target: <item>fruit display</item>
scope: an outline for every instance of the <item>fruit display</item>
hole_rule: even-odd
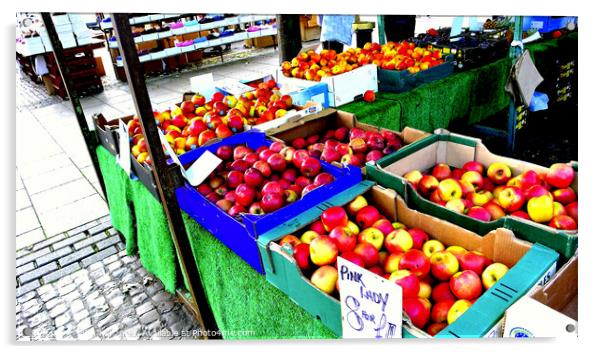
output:
[[[360,195],[344,206],[333,206],[323,211],[319,218],[294,235],[290,234],[279,239],[280,246],[289,245],[293,250],[292,254],[299,268],[314,286],[331,296],[338,297],[338,278],[336,262],[339,256],[400,286],[403,290],[403,310],[410,318],[414,326],[434,335],[459,318],[477,299],[497,282],[510,269],[506,265],[493,261],[480,252],[468,250],[458,245],[446,245],[437,239],[433,239],[421,228],[409,228],[398,222],[391,222],[366,196]]]
[[[469,161],[460,168],[455,168],[443,163],[437,164],[427,172],[415,170],[410,171],[403,176],[421,196],[439,205],[484,222],[490,222],[505,216],[512,216],[547,225],[555,229],[571,231],[578,230],[578,204],[576,191],[571,188],[575,174],[571,165],[558,163],[552,165],[547,173],[538,173],[533,170],[528,170],[514,177],[509,166],[498,161],[487,166],[475,161]]]
[[[219,91],[213,94],[210,100],[199,94],[192,96],[190,100],[186,100],[166,110],[154,112],[156,124],[163,133],[176,154],[180,155],[201,146],[214,139],[222,139],[243,131],[246,125],[253,126],[284,117],[293,107],[291,95],[281,95],[274,80],[270,80],[257,84],[255,90],[244,93],[237,98],[231,95],[225,95]],[[131,140],[131,152],[138,162],[151,164],[138,116],[127,123],[128,133]]]
[[[253,149],[245,145],[232,146],[226,145],[220,146],[215,153],[222,161],[218,167],[196,189],[202,195],[232,217],[236,217],[243,213],[261,215],[273,212],[300,199],[308,193],[324,185],[334,181],[334,177],[330,173],[322,171],[322,166],[319,160],[306,154],[302,156],[296,153],[297,151],[281,142],[274,142],[269,146],[263,146]]]
[[[298,137],[291,140],[290,144],[297,149],[297,154],[308,154],[313,157],[318,158],[329,163],[340,163],[344,165],[350,165],[359,167],[363,167],[368,161],[376,161],[389,154],[393,153],[401,148],[403,143],[401,137],[393,132],[385,130],[380,131],[368,130],[356,127],[350,129],[344,126],[334,129],[328,129],[322,133],[318,134],[313,134],[306,137]]]
[[[382,69],[402,71],[407,70],[411,75],[438,65],[444,62],[441,50],[431,50],[416,46],[413,42],[404,41],[400,43],[390,42],[383,45],[376,43],[367,43],[361,48],[350,48],[339,54],[332,50],[322,50],[319,54],[312,50],[300,53],[290,61],[283,62],[281,68],[285,76],[315,81],[319,81],[324,77],[334,76],[348,72],[358,67],[370,64],[374,64]]]

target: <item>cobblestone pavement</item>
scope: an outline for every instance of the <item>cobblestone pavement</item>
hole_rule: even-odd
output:
[[[199,328],[190,312],[179,303],[174,296],[165,291],[161,282],[145,270],[136,256],[126,256],[122,239],[111,226],[109,219],[105,217],[60,235],[50,238],[17,252],[16,291],[16,339],[20,341],[58,340],[141,339],[180,339],[191,338]]]

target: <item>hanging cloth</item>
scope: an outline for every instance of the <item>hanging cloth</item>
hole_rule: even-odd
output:
[[[538,71],[529,54],[528,50],[524,50],[522,54],[517,59],[511,70],[511,72],[506,83],[505,88],[506,92],[508,92],[516,105],[529,105],[536,88],[543,80],[543,78]]]
[[[43,55],[37,55],[34,60],[36,74],[41,77],[49,73],[47,65],[45,59]]]
[[[331,41],[336,41],[348,45],[352,45],[352,37],[353,35],[352,26],[355,21],[355,15],[323,15],[321,22],[322,28],[320,42]]]

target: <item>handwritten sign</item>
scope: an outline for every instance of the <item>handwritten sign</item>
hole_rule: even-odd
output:
[[[375,338],[380,339],[401,338],[402,324],[402,289],[393,283],[338,256],[337,261],[342,320],[343,338]]]
[[[119,164],[124,170],[129,177],[131,170],[130,149],[130,140],[127,127],[123,121],[124,120],[119,120],[118,137],[119,135],[119,153],[117,157],[117,160]]]
[[[504,328],[504,337],[523,338],[528,338],[573,337],[577,336],[577,321],[547,306],[528,296],[524,296],[509,308],[506,312],[506,318]]]

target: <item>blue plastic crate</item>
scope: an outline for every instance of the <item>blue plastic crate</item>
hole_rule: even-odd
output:
[[[265,275],[257,243],[258,236],[290,220],[309,209],[320,204],[331,197],[348,189],[362,180],[361,169],[353,167],[338,168],[321,160],[322,170],[333,175],[335,179],[333,182],[308,193],[301,199],[274,212],[264,215],[242,214],[242,223],[230,216],[216,205],[210,202],[188,183],[176,190],[176,196],[181,208],[259,273]],[[235,135],[210,145],[195,149],[181,156],[182,163],[187,164],[193,162],[207,150],[215,153],[220,146],[245,144],[251,148],[255,149],[261,146],[269,146],[272,142],[267,139],[264,133],[251,130],[247,132]]]
[[[528,31],[531,29],[537,29],[541,33],[546,33],[554,31],[560,29],[565,28],[571,22],[577,24],[577,17],[565,16],[562,17],[558,16],[524,16],[523,19],[523,30]]]

